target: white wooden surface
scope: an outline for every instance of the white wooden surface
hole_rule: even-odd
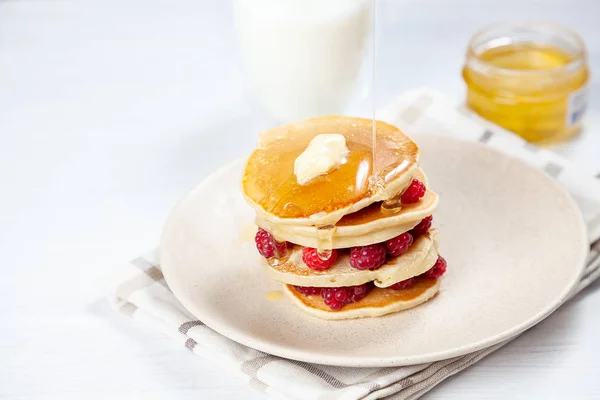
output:
[[[265,396],[164,338],[142,331],[111,311],[102,297],[99,278],[114,266],[156,243],[163,221],[171,206],[187,189],[219,165],[252,149],[258,125],[245,98],[227,1],[162,0],[6,1],[0,2],[0,249],[3,262],[0,283],[0,398],[71,399],[141,398],[148,399],[261,399]],[[509,1],[455,0],[382,0],[378,102],[381,106],[403,90],[428,85],[461,99],[464,87],[459,74],[466,41],[475,30],[490,22],[527,17],[561,22],[576,28],[587,40],[593,71],[600,73],[600,4],[597,0]],[[600,398],[600,289],[599,283],[509,346],[436,388],[428,398],[463,399]],[[592,111],[588,130],[575,141],[557,150],[592,170],[600,170],[600,80],[592,76]]]

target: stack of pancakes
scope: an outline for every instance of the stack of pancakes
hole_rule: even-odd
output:
[[[336,116],[328,116],[286,125],[261,133],[257,149],[249,156],[242,180],[242,189],[245,199],[256,211],[256,223],[259,228],[256,238],[257,248],[265,259],[265,271],[274,279],[283,283],[294,304],[311,315],[326,319],[341,319],[378,316],[414,307],[432,298],[439,291],[439,277],[445,272],[446,262],[438,253],[436,229],[430,229],[432,214],[438,204],[438,195],[427,188],[427,177],[418,165],[419,149],[412,140],[395,127],[376,120],[376,140],[373,144],[373,120]],[[332,133],[343,134],[349,151],[347,162],[301,186],[294,174],[294,162],[316,135]]]

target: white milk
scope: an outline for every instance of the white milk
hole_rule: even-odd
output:
[[[246,71],[255,96],[264,111],[279,122],[289,122],[329,114],[342,113],[354,95],[370,43],[373,0],[234,0],[234,17],[241,44]]]

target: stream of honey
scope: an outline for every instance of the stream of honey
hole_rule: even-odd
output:
[[[273,172],[275,181],[281,182],[277,187],[263,198],[261,205],[269,212],[285,218],[301,218],[324,212],[330,212],[332,206],[340,207],[352,204],[369,194],[383,189],[386,182],[402,172],[402,168],[397,168],[398,164],[406,166],[401,159],[404,149],[392,140],[387,141],[378,136],[375,110],[376,50],[377,0],[370,0],[372,7],[372,49],[371,104],[372,114],[370,128],[370,144],[367,140],[366,126],[339,127],[340,132],[311,132],[305,138],[299,137],[292,143],[282,142],[280,147],[275,146],[266,157],[271,158],[270,162],[281,167]],[[298,185],[293,174],[286,178],[278,175],[293,169],[288,166],[306,147],[309,141],[318,133],[342,133],[346,138],[347,146],[350,151],[347,162],[326,175],[315,178],[307,185]],[[335,224],[317,226],[317,248],[319,257],[325,260],[330,258],[332,253]],[[381,208],[386,214],[400,212],[400,195],[382,203]],[[284,262],[287,257],[285,253],[270,261],[276,263]]]

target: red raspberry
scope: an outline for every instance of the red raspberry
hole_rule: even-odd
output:
[[[367,295],[369,288],[369,284],[361,284],[363,285],[345,287],[327,288],[322,288],[321,293],[324,303],[334,310],[338,310],[344,305],[358,301]]]
[[[447,267],[447,263],[445,259],[443,257],[439,256],[436,262],[433,267],[424,273],[425,278],[438,278],[442,276],[446,271]]]
[[[410,231],[414,238],[416,238],[426,233],[430,228],[432,224],[432,219],[434,218],[430,215],[422,220]]]
[[[426,189],[425,185],[421,182],[415,179],[414,178],[409,187],[402,193],[401,198],[401,204],[408,204],[417,202],[420,198],[424,196]]]
[[[351,266],[357,269],[362,270],[369,269],[373,270],[378,268],[386,262],[386,247],[382,244],[373,244],[371,245],[355,247],[351,248],[349,261]]]
[[[272,235],[268,232],[261,228],[259,228],[255,236],[255,240],[256,246],[260,254],[267,259],[275,256],[280,257],[285,255],[287,247],[287,242],[280,242],[276,241]]]
[[[315,287],[314,287],[313,287],[293,286],[295,290],[302,294],[309,295],[319,295],[321,292],[321,288]]]
[[[415,278],[410,278],[405,280],[398,282],[393,285],[388,287],[390,289],[398,290],[402,290],[407,289],[411,287],[415,284]]]
[[[410,232],[406,232],[394,238],[387,241],[386,244],[387,253],[392,257],[396,257],[406,252],[413,242],[413,237]]]
[[[336,299],[336,294],[342,292],[345,294],[345,288],[323,288],[321,291],[321,296],[323,299],[325,304],[329,306],[331,309],[336,310],[340,309],[344,305],[344,301],[340,301]]]
[[[314,270],[320,271],[329,269],[335,262],[337,258],[337,252],[334,248],[331,252],[330,259],[324,260],[319,257],[317,249],[314,248],[304,247],[302,251],[302,259],[306,265],[310,268]]]
[[[352,294],[350,298],[351,302],[356,302],[360,300],[365,297],[368,293],[371,287],[369,284],[362,284],[364,285],[360,285],[351,287],[352,289]]]

